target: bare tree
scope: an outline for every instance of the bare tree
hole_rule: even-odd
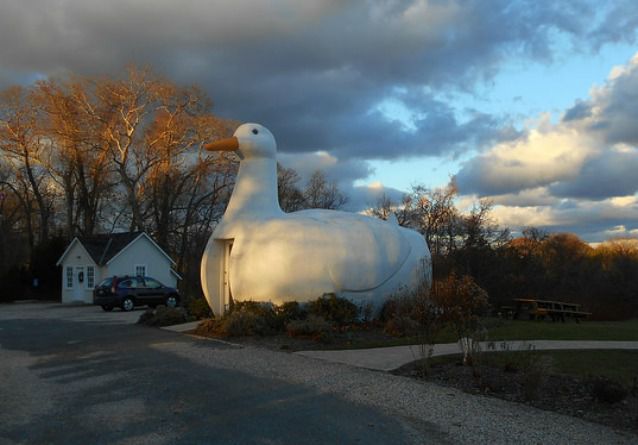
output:
[[[423,234],[434,257],[455,249],[458,232],[458,223],[459,213],[454,203],[458,190],[455,183],[451,181],[446,187],[431,189],[420,185],[414,186],[410,195],[404,201],[405,208],[410,214],[410,220],[413,226]]]
[[[374,207],[370,208],[367,212],[371,215],[381,219],[386,220],[393,214],[395,213],[394,210],[396,207],[396,205],[387,194],[383,193],[383,194],[379,196]]]
[[[302,189],[298,186],[301,179],[298,173],[294,169],[284,167],[278,164],[277,166],[278,184],[278,195],[280,206],[284,212],[292,212],[305,209],[319,208],[320,209],[338,209],[344,206],[348,200],[347,196],[341,192],[335,182],[330,182],[322,171],[318,170],[313,173],[306,184],[305,188]]]
[[[22,258],[22,253],[26,250],[20,247],[24,245],[24,236],[31,232],[29,227],[25,227],[25,223],[30,225],[31,219],[31,214],[25,214],[24,210],[25,206],[20,200],[22,195],[14,192],[11,180],[11,172],[3,162],[0,156],[0,275]],[[30,250],[25,253],[30,255]],[[30,243],[28,247],[32,247]]]
[[[93,234],[98,228],[98,218],[107,194],[113,183],[113,177],[108,160],[106,146],[101,133],[101,128],[91,114],[92,107],[87,108],[88,96],[86,80],[76,79],[68,82],[52,81],[45,81],[37,83],[35,94],[44,111],[43,120],[44,129],[52,144],[52,148],[47,166],[63,190],[65,201],[67,235],[72,236],[77,232],[84,235]]]
[[[408,194],[404,195],[400,203],[394,202],[387,194],[383,193],[377,200],[376,205],[368,209],[367,213],[381,219],[386,220],[393,214],[394,214],[400,226],[411,227],[413,224],[413,215],[411,207],[411,196]]]
[[[50,140],[42,133],[40,124],[41,110],[33,99],[33,95],[29,92],[20,87],[12,87],[0,93],[0,153],[6,157],[5,165],[12,171],[13,183],[5,180],[5,185],[9,187],[22,204],[25,214],[30,216],[33,209],[37,211],[37,224],[38,241],[42,242],[48,239],[51,220],[54,206],[55,192],[51,185],[51,179],[48,171],[42,161],[50,148]],[[29,222],[29,239],[32,248],[35,242],[34,224]]]
[[[306,208],[338,209],[344,206],[347,202],[347,196],[342,193],[338,188],[335,181],[329,182],[323,172],[316,170],[311,176],[303,193]]]
[[[175,257],[181,270],[195,277],[205,241],[223,213],[236,174],[238,162],[235,155],[203,153],[202,142],[228,135],[236,123],[213,116],[209,111],[212,102],[196,87],[180,87],[149,72],[133,68],[121,79],[74,77],[68,80],[46,80],[27,89],[15,88],[4,91],[0,97],[0,194],[11,194],[11,200],[4,198],[1,216],[3,227],[8,221],[8,201],[17,205],[20,216],[12,219],[12,225],[25,233],[31,251],[48,237],[49,227],[56,227],[54,215],[63,215],[65,232],[70,237],[78,233],[86,235],[103,230],[121,230],[126,224],[129,230],[147,230]],[[64,204],[58,213],[54,212],[56,203]]]
[[[305,207],[305,199],[302,191],[299,187],[300,177],[298,173],[293,169],[284,167],[277,163],[278,194],[279,202],[281,209],[285,212],[292,212],[304,209]]]
[[[491,216],[493,204],[490,200],[482,199],[477,202],[468,214],[461,218],[463,242],[464,247],[468,248],[499,247],[505,245],[510,239],[510,234],[508,229],[501,229]]]

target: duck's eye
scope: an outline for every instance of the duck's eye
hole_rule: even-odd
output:
[[[252,133],[256,135],[260,132],[255,128],[253,130],[252,128]]]

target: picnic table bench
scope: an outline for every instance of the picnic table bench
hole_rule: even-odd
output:
[[[565,318],[572,318],[577,322],[590,316],[591,312],[582,311],[580,304],[557,301],[549,300],[525,299],[514,299],[515,306],[513,312],[513,318],[516,319],[542,320],[548,318],[554,321],[558,321],[565,322]]]

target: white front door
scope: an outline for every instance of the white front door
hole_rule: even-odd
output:
[[[223,296],[223,302],[225,311],[229,309],[230,303],[232,299],[232,295],[230,279],[230,257],[232,250],[234,239],[225,240],[224,247],[223,276],[223,285],[224,289]]]
[[[84,288],[85,290],[86,279],[85,275],[84,266],[75,266],[73,278],[73,301],[84,301],[85,295]]]

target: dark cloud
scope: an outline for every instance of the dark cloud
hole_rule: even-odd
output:
[[[634,145],[638,145],[638,109],[638,56],[634,58],[611,82],[609,86],[600,97],[594,99],[600,110],[591,120],[591,128],[601,133],[609,143],[622,143]]]
[[[556,232],[573,232],[576,227],[580,236],[590,242],[600,242],[615,236],[638,235],[638,205],[622,208],[606,203],[598,203],[594,205],[576,205],[568,209],[555,211],[556,221],[544,227],[549,231]]]
[[[632,195],[638,191],[638,151],[634,150],[627,152],[607,151],[589,159],[574,178],[568,181],[559,182],[550,186],[550,190],[552,194],[559,197],[582,198],[596,200],[601,200],[610,197]]]
[[[592,114],[591,106],[587,102],[581,101],[577,101],[571,108],[567,110],[562,118],[563,122],[567,122],[576,120],[580,120],[591,116]]]
[[[505,58],[514,55],[550,60],[553,54],[552,37],[557,31],[579,38],[590,32],[590,17],[594,14],[594,1],[580,0],[568,4],[527,0],[469,1],[365,1],[357,2],[280,0],[269,2],[238,0],[232,2],[199,0],[171,1],[138,1],[36,0],[25,2],[3,0],[0,18],[0,61],[0,82],[14,82],[17,74],[24,78],[73,72],[89,74],[120,72],[127,63],[148,64],[181,82],[202,84],[214,99],[218,113],[243,121],[261,121],[277,134],[282,151],[301,152],[322,149],[332,151],[341,158],[394,158],[406,155],[446,153],[465,150],[470,145],[499,138],[500,118],[477,113],[464,120],[458,118],[460,111],[445,106],[437,96],[449,89],[472,91],[476,83],[491,77]],[[375,111],[380,103],[389,98],[403,101],[415,115],[413,131]],[[595,42],[621,38],[601,24]],[[409,97],[397,91],[411,91]]]
[[[591,31],[587,34],[587,39],[593,47],[597,49],[610,42],[622,42],[635,43],[636,39],[636,31],[638,28],[638,9],[634,0],[615,0],[617,1],[601,3],[600,6],[606,11],[599,23],[592,27]]]
[[[277,136],[280,152],[289,154],[287,162],[305,177],[319,167],[350,196],[349,208],[357,211],[374,203],[383,192],[398,200],[403,192],[381,186],[353,186],[372,172],[366,160],[436,155],[455,156],[494,144],[524,147],[534,142],[528,133],[516,132],[506,116],[456,108],[447,102],[448,93],[474,93],[479,85],[491,80],[505,61],[514,59],[550,62],[555,58],[555,41],[572,41],[574,48],[593,52],[609,42],[635,42],[638,12],[632,0],[555,2],[532,0],[381,0],[349,1],[163,0],[0,0],[0,88],[16,83],[27,84],[43,77],[72,74],[121,74],[127,64],[149,65],[162,74],[181,83],[201,85],[213,99],[216,113],[238,120],[264,123]],[[491,150],[465,163],[457,178],[462,193],[499,196],[502,204],[546,206],[571,217],[554,221],[557,228],[577,224],[574,214],[591,223],[590,233],[602,233],[614,225],[623,225],[622,216],[599,217],[586,213],[586,207],[568,208],[564,196],[598,199],[632,190],[630,171],[636,159],[623,153],[601,158],[603,148],[621,144],[636,145],[638,138],[638,82],[632,66],[613,80],[613,86],[567,110],[558,129],[581,132],[584,139],[545,162],[533,162],[544,150],[542,143],[520,156],[495,156]],[[391,101],[404,107],[411,122],[399,121],[382,110]],[[602,148],[592,149],[589,140],[603,141]],[[563,143],[549,138],[548,147]],[[636,222],[633,211],[624,218]],[[319,149],[327,154],[312,154]]]

